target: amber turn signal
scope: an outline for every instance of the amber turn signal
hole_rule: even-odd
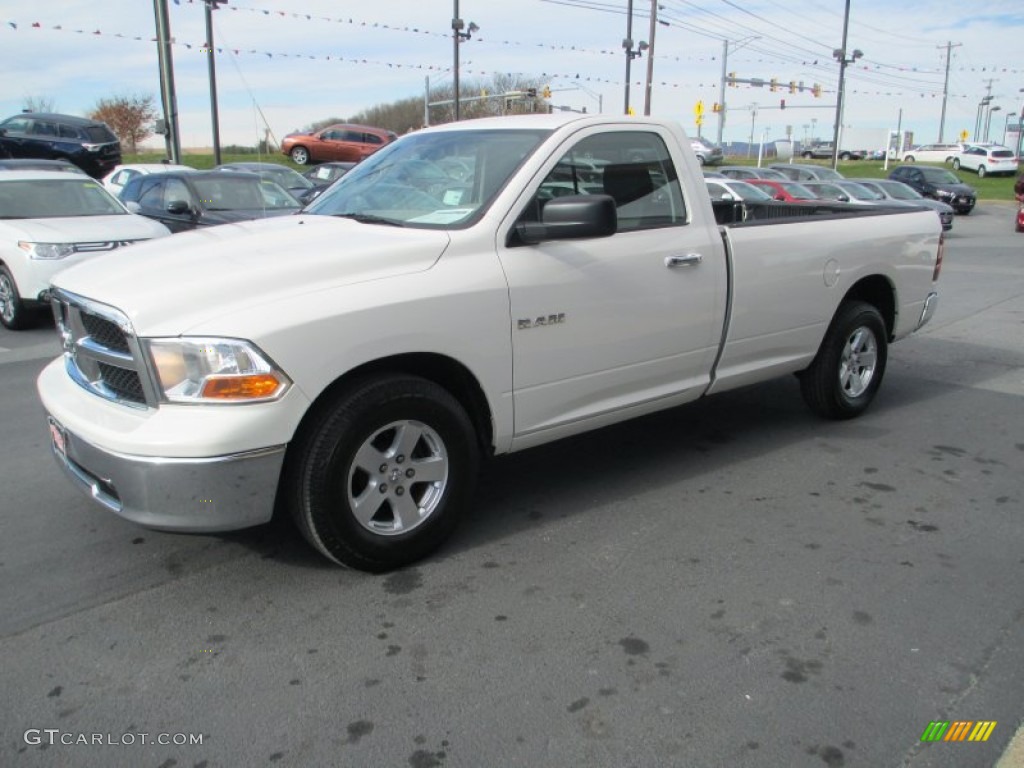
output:
[[[217,376],[208,378],[203,386],[202,397],[206,398],[228,400],[239,400],[260,399],[270,397],[276,393],[282,383],[271,373],[259,373],[250,375],[232,376]]]

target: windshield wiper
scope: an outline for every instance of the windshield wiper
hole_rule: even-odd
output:
[[[399,227],[405,227],[404,223],[393,219],[377,216],[372,214],[356,213],[341,213],[337,214],[333,214],[334,217],[347,218],[363,223],[374,224],[381,224]]]

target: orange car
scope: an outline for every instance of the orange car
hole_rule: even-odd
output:
[[[342,161],[358,162],[398,137],[394,132],[373,127],[353,124],[335,124],[313,132],[303,132],[288,134],[282,142],[282,152],[290,157],[296,164],[303,165],[313,162]]]

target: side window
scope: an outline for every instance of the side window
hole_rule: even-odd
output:
[[[383,144],[383,139],[376,135],[367,133],[362,135],[363,143],[378,145]]]
[[[9,134],[24,134],[29,132],[31,125],[31,120],[24,118],[13,118],[6,121],[0,126]]]
[[[57,129],[56,124],[48,121],[38,120],[34,120],[32,126],[32,135],[36,135],[56,137],[57,135]]]
[[[535,197],[525,213],[528,218],[538,220],[546,203],[556,197],[587,194],[608,194],[616,201],[619,232],[681,225],[685,223],[686,212],[677,173],[664,141],[655,133],[632,131],[604,133],[585,138],[564,154],[541,184]]]
[[[141,207],[151,209],[158,210],[162,209],[163,189],[163,183],[159,180],[145,180],[139,185],[140,191],[138,202]]]
[[[331,130],[333,131],[328,131],[321,134],[321,140],[337,140],[342,139],[341,132],[336,130]]]
[[[166,209],[171,203],[184,201],[191,206],[193,204],[191,195],[187,185],[181,179],[171,178],[166,180],[164,187],[163,206]]]
[[[58,132],[60,137],[78,140],[82,138],[78,129],[73,126],[65,124],[58,124]]]

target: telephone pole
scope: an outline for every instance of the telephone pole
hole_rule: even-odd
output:
[[[644,114],[646,116],[650,116],[653,79],[655,35],[657,23],[658,0],[652,0],[651,5],[650,19],[648,56],[646,72]]]
[[[945,75],[939,132],[937,142],[943,143],[944,126],[946,115],[948,92],[948,86],[951,58],[951,49],[955,47],[961,47],[963,44],[955,44],[950,41],[944,46],[938,46],[939,48],[946,47],[946,58]]]
[[[177,104],[174,84],[170,29],[167,4],[167,0],[154,0],[154,9],[156,25],[162,108],[165,145],[168,158],[171,163],[180,164],[180,145]]]

